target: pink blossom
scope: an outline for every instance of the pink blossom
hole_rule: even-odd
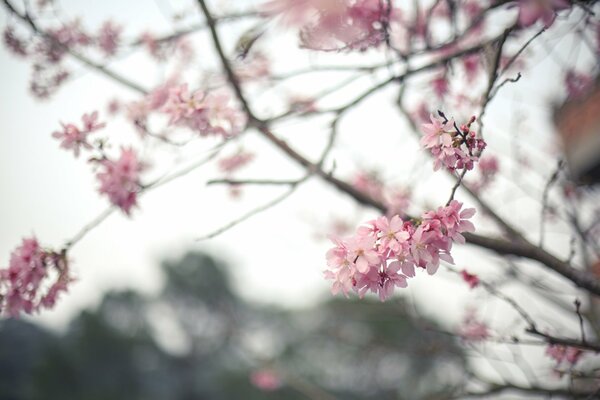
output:
[[[545,26],[548,27],[553,23],[556,12],[570,7],[568,0],[519,0],[518,3],[519,11],[518,20],[520,27],[527,27],[532,25],[539,20],[542,20]]]
[[[27,56],[28,54],[27,42],[22,38],[17,35],[13,26],[7,26],[4,32],[3,37],[5,46],[16,55],[23,57]]]
[[[223,158],[219,161],[219,169],[225,173],[230,174],[236,171],[250,162],[254,159],[254,154],[248,152],[241,151],[231,156]]]
[[[270,369],[261,369],[253,371],[250,375],[250,382],[256,387],[261,390],[266,391],[273,391],[279,389],[282,385],[281,379],[278,374],[274,370]]]
[[[72,280],[69,274],[68,266],[65,254],[44,250],[39,244],[36,237],[23,239],[21,245],[12,252],[8,269],[0,269],[0,311],[7,313],[13,317],[18,317],[22,311],[30,315],[41,308],[49,308],[53,307],[60,293],[66,291],[68,285]]]
[[[465,270],[460,271],[462,279],[469,285],[469,287],[472,289],[478,286],[480,282],[478,276],[470,273]]]
[[[381,236],[381,240],[380,244],[382,247],[391,249],[396,253],[400,252],[403,246],[409,238],[410,234],[404,230],[404,223],[398,215],[394,215],[390,220],[384,216],[377,219],[375,224],[379,231]]]
[[[199,90],[192,92],[189,91],[187,84],[170,88],[169,96],[162,110],[169,115],[171,124],[179,124],[187,126],[191,129],[199,132],[201,136],[212,135],[218,135],[228,138],[236,135],[241,132],[246,121],[245,114],[235,107],[229,94],[222,92],[217,92],[205,93]]]
[[[104,127],[106,123],[98,123],[98,112],[94,111],[93,113],[82,115],[83,126],[82,130],[73,124],[61,124],[63,128],[62,131],[56,131],[51,135],[55,138],[61,140],[61,147],[65,149],[73,149],[76,158],[80,153],[80,149],[83,148],[89,150],[93,148],[88,142],[88,135],[91,133]]]
[[[445,75],[440,75],[432,80],[431,83],[433,90],[437,97],[441,99],[442,98],[448,93],[449,89],[449,83]]]
[[[393,294],[394,289],[406,287],[408,279],[414,277],[416,267],[426,269],[430,275],[435,274],[442,260],[453,263],[450,253],[453,241],[465,242],[461,233],[473,231],[474,227],[468,219],[475,213],[473,209],[462,210],[462,203],[453,200],[448,206],[440,207],[435,211],[427,211],[419,221],[404,221],[397,214],[390,218],[383,216],[358,228],[355,235],[345,240],[333,239],[335,246],[326,253],[328,269],[324,274],[326,279],[332,280],[332,294],[342,292],[345,296],[352,290],[361,297],[370,292],[378,294],[383,302]]]
[[[379,298],[383,302],[391,297],[395,288],[407,288],[407,283],[406,276],[402,275],[399,270],[401,266],[397,263],[393,263],[388,266],[378,269],[372,268],[365,274],[360,274],[357,279],[355,285],[359,295],[361,298],[365,295],[367,291],[378,294]]]
[[[120,158],[116,160],[112,160],[107,158],[99,161],[101,169],[96,176],[100,183],[99,192],[108,196],[111,203],[121,209],[125,214],[129,215],[132,207],[137,205],[137,195],[141,189],[139,174],[145,167],[140,163],[134,150],[130,149],[122,148]]]
[[[553,344],[549,343],[546,349],[546,355],[555,360],[557,367],[561,365],[564,361],[572,367],[578,362],[583,353],[582,350],[575,347],[558,344]]]
[[[475,311],[471,309],[466,313],[458,332],[461,337],[466,341],[473,342],[478,342],[486,340],[490,337],[490,331],[486,323],[480,320]]]
[[[119,46],[120,36],[123,29],[122,27],[114,22],[109,20],[104,22],[100,29],[100,32],[97,39],[98,45],[102,51],[106,56],[111,56],[115,55],[118,47]]]
[[[368,271],[370,266],[374,266],[380,263],[380,258],[378,252],[374,249],[375,242],[375,238],[370,236],[360,236],[360,235],[350,239],[347,243],[348,255],[348,261],[354,263],[358,272],[365,273]]]
[[[455,130],[453,126],[454,122],[451,120],[444,123],[430,114],[430,119],[431,123],[421,125],[425,134],[420,141],[421,145],[427,148],[432,148],[440,146],[448,147],[452,145],[453,141],[452,131]]]
[[[425,135],[421,140],[421,145],[428,149],[431,153],[434,159],[434,170],[438,170],[443,166],[452,171],[464,169],[470,170],[479,159],[478,155],[485,149],[486,145],[485,141],[477,136],[476,132],[471,130],[471,126],[476,119],[473,115],[469,122],[458,127],[453,120],[446,120],[444,117],[444,122],[430,115],[431,123],[422,125]]]
[[[382,28],[386,10],[381,4],[379,0],[303,0],[291,2],[286,0],[273,0],[263,4],[263,11],[270,16],[280,15],[287,25],[300,26],[300,38],[302,46],[310,49],[324,51],[347,50],[364,50],[369,47],[378,45],[385,38]]]
[[[570,98],[574,98],[579,97],[587,91],[591,87],[593,83],[593,79],[591,76],[581,73],[579,73],[573,70],[569,70],[565,77],[565,84],[567,91],[567,93]]]
[[[478,181],[471,185],[471,189],[476,192],[478,192],[487,187],[494,179],[499,170],[499,162],[498,158],[492,155],[486,155],[479,160],[478,164],[479,168],[478,169],[480,176]]]

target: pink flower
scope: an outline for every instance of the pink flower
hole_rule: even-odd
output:
[[[475,213],[473,209],[462,210],[462,203],[453,200],[448,206],[424,213],[419,221],[404,221],[397,214],[389,218],[384,216],[359,227],[354,235],[346,240],[332,239],[335,245],[326,255],[328,268],[324,273],[326,279],[333,281],[331,290],[334,295],[341,292],[346,296],[352,290],[362,297],[369,292],[378,294],[382,302],[391,297],[395,288],[403,288],[407,286],[407,279],[415,276],[416,267],[426,269],[430,275],[435,274],[442,260],[453,263],[450,252],[453,241],[465,242],[461,233],[473,231],[474,227],[468,219]]]
[[[472,289],[478,286],[480,282],[478,276],[470,273],[465,270],[461,270],[461,276],[463,279],[469,286]]]
[[[99,192],[108,196],[111,203],[121,209],[125,214],[129,215],[132,207],[137,205],[137,194],[141,189],[141,185],[139,179],[139,174],[144,168],[143,164],[138,161],[136,153],[131,149],[121,148],[121,157],[117,160],[104,159],[100,161],[101,171],[97,173],[96,177],[100,182]]]
[[[256,387],[261,390],[266,391],[273,391],[278,389],[282,386],[282,382],[280,377],[274,370],[268,369],[261,369],[253,371],[250,375],[250,382]]]
[[[302,46],[310,49],[324,51],[347,50],[364,50],[369,47],[378,45],[385,38],[382,28],[386,10],[381,4],[379,0],[302,0],[290,2],[289,0],[272,0],[263,4],[262,10],[268,15],[274,16],[279,15],[286,24],[300,27],[300,37]]]
[[[254,154],[242,151],[239,152],[231,156],[223,158],[219,161],[219,169],[227,174],[231,174],[236,171],[250,162],[254,159]]]
[[[443,123],[432,115],[430,115],[430,119],[431,123],[422,125],[423,131],[425,135],[422,137],[420,143],[426,148],[432,148],[440,146],[448,147],[452,145],[453,141],[453,137],[451,133],[454,129],[452,120]]]
[[[519,9],[518,22],[521,27],[527,27],[532,25],[539,20],[543,21],[546,27],[548,27],[553,23],[556,12],[570,7],[568,0],[519,0],[518,5]]]
[[[36,237],[23,239],[21,245],[12,252],[8,269],[0,269],[0,311],[7,313],[13,317],[17,317],[23,312],[30,314],[42,308],[49,308],[53,307],[59,294],[67,290],[67,286],[72,280],[69,274],[68,266],[65,254],[49,251],[42,249]],[[45,290],[44,285],[50,285],[49,289]]]
[[[407,282],[406,277],[399,272],[400,265],[397,263],[393,263],[388,266],[377,269],[375,268],[370,269],[366,274],[360,274],[356,280],[356,288],[361,298],[369,291],[378,294],[381,301],[383,302],[391,297],[395,288],[407,288]]]
[[[98,45],[102,51],[106,56],[111,56],[115,55],[118,47],[119,46],[120,36],[123,28],[119,25],[111,21],[105,21],[101,27],[100,32],[97,39]]]
[[[565,77],[565,84],[567,91],[568,96],[571,98],[575,98],[579,97],[587,91],[592,86],[593,82],[593,78],[590,76],[585,74],[579,73],[573,70],[569,70]]]
[[[492,183],[495,177],[499,170],[499,162],[498,158],[492,155],[486,155],[479,160],[478,165],[479,166],[478,170],[480,174],[479,180],[475,182],[471,185],[471,189],[476,192],[478,192],[487,187]]]
[[[207,94],[199,90],[192,92],[188,91],[187,83],[171,89],[163,111],[169,115],[171,124],[178,124],[187,126],[191,129],[199,132],[201,136],[212,135],[218,135],[228,138],[236,135],[241,132],[246,121],[245,114],[236,108],[232,103],[231,97],[227,94],[223,92],[213,92]]]
[[[463,169],[469,170],[473,168],[475,162],[478,161],[478,156],[486,146],[485,140],[477,137],[475,132],[471,130],[471,126],[476,119],[473,115],[468,123],[463,125],[459,128],[452,120],[447,120],[443,122],[430,115],[431,123],[422,125],[425,134],[421,140],[420,144],[429,150],[434,158],[434,170],[437,170],[443,166],[452,171]]]
[[[389,221],[385,216],[379,218],[374,222],[380,232],[381,238],[380,246],[387,249],[388,248],[396,253],[400,252],[404,244],[409,238],[410,234],[404,230],[404,223],[398,215],[394,215]]]
[[[557,344],[553,344],[549,343],[546,349],[546,355],[555,360],[557,367],[564,362],[568,364],[572,367],[578,362],[584,351],[574,347]]]
[[[4,41],[5,46],[16,55],[23,57],[27,56],[29,52],[27,46],[27,42],[22,38],[18,36],[15,32],[14,27],[8,25],[5,30],[3,35]]]
[[[352,238],[347,242],[348,256],[348,261],[356,265],[357,272],[366,273],[371,266],[377,266],[380,262],[380,258],[378,253],[374,248],[375,242],[375,238],[370,236],[357,236]]]
[[[466,341],[475,342],[484,341],[490,337],[490,332],[488,327],[486,323],[480,320],[476,314],[476,311],[472,309],[468,309],[466,314],[459,329],[459,335]]]
[[[62,131],[57,131],[51,134],[55,138],[61,140],[61,147],[65,149],[73,149],[75,157],[78,157],[80,153],[80,149],[83,148],[89,150],[93,148],[88,142],[88,135],[91,133],[104,127],[106,123],[98,123],[98,114],[95,110],[92,114],[85,114],[82,116],[83,126],[82,130],[73,124],[61,124],[63,128]]]

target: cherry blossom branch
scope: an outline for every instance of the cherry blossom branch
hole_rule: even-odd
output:
[[[293,186],[298,184],[301,180],[280,180],[258,179],[237,180],[233,179],[215,179],[207,181],[207,185],[221,184],[234,185],[256,185],[275,186],[284,185]]]
[[[141,94],[146,94],[149,92],[140,85],[121,75],[109,68],[95,62],[83,55],[62,44],[53,37],[40,28],[38,26],[28,13],[20,14],[9,0],[2,0],[5,6],[11,14],[15,15],[19,19],[26,23],[33,31],[59,48],[68,52],[73,57],[86,66],[91,68],[103,75]]]
[[[292,149],[286,142],[276,137],[270,130],[266,122],[259,120],[252,112],[247,101],[244,96],[236,76],[223,50],[220,39],[216,30],[216,24],[207,7],[204,0],[197,0],[205,16],[211,35],[213,43],[232,88],[248,115],[250,125],[256,128],[267,139],[291,158],[312,173],[323,178],[339,190],[354,198],[358,203],[373,207],[385,213],[387,208],[378,201],[347,183],[327,173]],[[468,243],[494,251],[499,254],[508,254],[528,258],[540,262],[573,282],[578,286],[600,296],[600,282],[589,274],[578,270],[549,253],[518,237],[513,240],[505,240],[486,237],[466,232],[464,235]],[[469,54],[476,51],[486,44],[492,44],[507,33],[503,32],[503,34],[487,41],[482,44],[459,51],[428,65],[409,71],[413,73],[432,68],[458,56]],[[390,83],[398,79],[398,77],[393,77],[371,88],[349,103],[333,111],[344,112],[355,106],[370,95]]]

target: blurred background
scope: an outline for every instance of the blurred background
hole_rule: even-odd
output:
[[[111,291],[105,294],[97,308],[78,313],[61,332],[49,330],[31,322],[19,320],[0,321],[0,398],[5,400],[38,399],[90,400],[101,399],[336,399],[423,399],[450,394],[464,373],[465,358],[452,337],[439,332],[434,323],[422,318],[415,327],[403,301],[393,301],[382,304],[376,300],[334,299],[300,311],[250,303],[242,299],[230,285],[231,267],[205,253],[191,252],[178,259],[165,261],[160,267],[167,283],[158,294],[144,295],[134,291]]]

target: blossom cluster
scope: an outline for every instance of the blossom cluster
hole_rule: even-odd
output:
[[[67,124],[61,123],[62,127],[62,131],[56,131],[51,135],[55,138],[61,140],[61,147],[65,149],[72,149],[76,158],[79,156],[81,148],[88,150],[92,150],[92,146],[88,141],[88,136],[93,132],[105,127],[106,123],[98,123],[98,114],[96,111],[90,114],[84,114],[82,117],[83,126],[80,130],[75,124],[69,123]]]
[[[66,291],[69,284],[73,279],[70,275],[65,253],[59,253],[43,249],[39,244],[35,237],[23,239],[21,245],[14,250],[11,255],[8,268],[0,269],[0,311],[13,317],[18,317],[22,312],[31,314],[42,308],[49,308],[53,307],[60,293]]]
[[[212,135],[218,135],[228,138],[237,135],[243,129],[245,122],[245,114],[232,106],[232,99],[227,93],[221,92],[206,92],[199,90],[191,92],[188,88],[187,84],[183,84],[174,87],[170,89],[163,111],[170,116],[170,124],[174,124],[186,126],[203,136]]]
[[[573,366],[578,362],[583,353],[582,350],[575,347],[568,346],[557,344],[548,344],[546,351],[546,355],[555,360],[557,368],[564,363]]]
[[[141,189],[140,176],[140,172],[144,169],[144,165],[139,161],[134,150],[130,148],[121,148],[121,154],[119,158],[115,160],[106,158],[96,161],[100,164],[100,170],[96,176],[100,183],[99,192],[108,196],[110,202],[118,207],[129,216],[132,208],[137,205],[137,196]]]
[[[306,48],[323,51],[350,50],[363,50],[381,43],[385,38],[384,26],[391,11],[380,0],[304,0],[292,2],[285,0],[271,0],[262,5],[266,15],[281,15],[286,24],[300,26],[300,33],[301,45]]]
[[[444,117],[442,120],[430,115],[430,123],[422,125],[424,134],[420,142],[422,146],[429,150],[434,158],[434,170],[439,170],[442,166],[452,171],[464,169],[470,170],[474,168],[474,163],[478,161],[480,152],[485,149],[486,145],[485,141],[481,138],[477,138],[477,133],[471,129],[471,125],[475,122],[475,116],[471,117],[469,122],[458,127],[452,119],[448,120]]]
[[[436,210],[425,212],[420,219],[404,221],[400,216],[396,215],[390,218],[382,216],[358,228],[355,235],[345,240],[333,239],[335,246],[327,252],[327,262],[329,269],[325,271],[325,278],[333,280],[332,289],[333,295],[342,292],[345,296],[352,290],[362,297],[369,291],[378,294],[382,302],[391,297],[396,287],[403,288],[407,286],[407,279],[415,276],[417,268],[425,269],[431,275],[437,271],[441,260],[453,263],[450,251],[454,242],[465,243],[462,233],[474,231],[474,225],[468,220],[476,213],[473,208],[462,209],[462,204],[454,199],[446,206],[440,207]]]

